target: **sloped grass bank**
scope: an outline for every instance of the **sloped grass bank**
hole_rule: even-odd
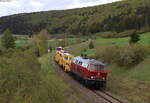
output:
[[[128,100],[132,103],[149,103],[150,99],[150,75],[150,69],[149,71],[150,65],[150,61],[148,60],[149,58],[144,61],[136,66],[132,68],[128,68],[116,66],[114,65],[108,66],[109,75],[108,79],[107,90],[108,90],[117,95],[122,97],[123,98]]]
[[[48,95],[51,96],[46,98],[48,99],[52,102],[50,103],[65,103],[66,99],[65,94],[64,96],[65,92],[65,91],[68,87],[63,81],[63,80],[56,75],[53,68],[52,67],[51,63],[49,62],[51,62],[49,57],[51,56],[49,54],[44,56],[40,58],[39,59],[39,63],[40,61],[42,72],[45,74],[42,76],[43,80],[43,85],[45,85],[46,89],[44,90],[49,91],[50,94]]]

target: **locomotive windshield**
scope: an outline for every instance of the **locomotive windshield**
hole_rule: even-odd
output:
[[[64,59],[66,60],[70,60],[71,62],[73,58],[71,57],[65,56]]]
[[[68,57],[66,56],[63,58],[66,60],[68,60]]]
[[[91,69],[94,70],[104,70],[104,65],[91,65]]]

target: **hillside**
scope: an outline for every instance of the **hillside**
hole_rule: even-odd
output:
[[[32,34],[46,28],[49,32],[49,33],[54,34],[66,33],[76,35],[85,35],[94,34],[100,32],[110,31],[121,32],[128,30],[136,29],[141,31],[143,32],[150,31],[149,29],[150,23],[150,9],[149,4],[150,6],[150,1],[148,0],[122,0],[124,1],[102,5],[91,7],[75,9],[70,10],[50,11],[32,13],[18,14],[10,16],[2,17],[0,19],[0,32],[1,34],[4,30],[9,29],[15,34]]]

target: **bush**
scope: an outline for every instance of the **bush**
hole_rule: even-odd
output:
[[[100,36],[104,38],[115,38],[119,35],[117,34],[119,33],[115,32],[109,31],[111,32],[106,32],[100,33]]]
[[[147,48],[139,45],[134,45],[130,46],[127,46],[123,48],[120,49],[119,58],[116,60],[119,65],[132,66],[139,63],[145,59],[148,55],[148,51]]]
[[[40,81],[40,77],[39,73],[40,69],[40,64],[39,64],[37,59],[30,54],[29,52],[25,53],[23,53],[20,51],[15,51],[11,58],[6,58],[1,59],[0,64],[0,78],[2,82],[0,84],[0,98],[1,102],[6,103],[10,102],[14,103],[18,103],[22,102],[26,100],[26,102],[31,102],[30,99],[33,98],[34,94],[36,90],[35,88],[38,88]]]
[[[76,44],[77,44],[81,43],[81,39],[80,38],[76,38]]]
[[[132,45],[128,46],[121,47],[115,46],[109,46],[103,49],[104,50],[97,49],[96,52],[97,50],[96,55],[96,57],[100,58],[105,62],[109,64],[114,63],[115,63],[122,66],[133,66],[139,63],[145,59],[148,55],[148,50],[147,48],[140,45]]]
[[[64,103],[64,96],[63,98],[64,89],[62,80],[58,78],[58,77],[51,73],[46,71],[46,72],[42,70],[43,68],[41,67],[45,67],[40,64],[38,59],[34,54],[32,50],[33,49],[30,49],[23,52],[18,50],[14,51],[11,57],[8,57],[10,58],[4,56],[0,57],[0,99],[1,103]],[[48,65],[47,70],[50,70],[50,65]],[[47,63],[49,63],[49,59],[47,59]]]
[[[132,44],[136,43],[140,40],[140,36],[138,35],[136,31],[132,31],[134,32],[132,34],[131,32],[130,39],[129,43]]]
[[[66,46],[66,42],[65,39],[61,39],[63,40],[60,40],[58,44],[60,45],[58,46],[65,47]]]
[[[103,62],[110,64],[114,62],[116,57],[117,57],[118,52],[118,48],[120,47],[114,46],[109,46],[102,48],[97,48],[96,50],[96,54],[95,52],[96,59],[100,59],[104,61]]]
[[[94,47],[94,43],[93,45],[92,39],[89,44],[89,49],[93,49]]]

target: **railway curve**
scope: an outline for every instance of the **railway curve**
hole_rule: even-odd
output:
[[[50,60],[52,61],[52,65],[54,69],[56,72],[56,74],[62,78],[63,78],[64,81],[70,86],[73,91],[73,92],[77,92],[75,93],[81,96],[77,97],[76,98],[76,102],[73,98],[73,103],[128,103],[124,101],[123,102],[120,98],[119,100],[118,97],[111,95],[109,92],[101,90],[92,90],[87,88],[80,83],[76,80],[63,71],[60,66],[56,63],[53,57],[53,56],[52,54]],[[85,42],[80,44],[74,45],[73,46],[66,49],[69,52],[77,49],[84,46],[88,45],[89,41]]]

